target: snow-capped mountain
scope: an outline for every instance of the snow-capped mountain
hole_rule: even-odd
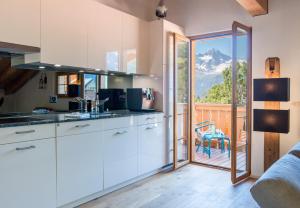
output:
[[[203,54],[197,54],[196,61],[196,70],[197,70],[206,74],[213,74],[218,73],[216,74],[222,73],[223,70],[231,65],[231,57],[225,54],[220,51],[215,49],[212,49]]]
[[[226,68],[231,66],[232,62],[231,57],[227,55],[216,49],[212,49],[203,54],[197,54],[196,61],[196,87],[195,91],[197,97],[201,98],[207,95],[208,92],[210,88],[217,84],[219,84],[223,82],[223,77],[222,73]]]

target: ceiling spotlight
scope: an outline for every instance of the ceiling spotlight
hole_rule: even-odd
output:
[[[164,0],[160,0],[158,7],[156,9],[156,16],[159,18],[166,18],[167,14],[167,10],[168,10],[164,2]]]
[[[45,69],[45,66],[39,66],[39,69]]]
[[[60,64],[56,64],[53,66],[57,67],[61,67],[61,65]]]
[[[95,71],[101,71],[101,69],[97,69],[99,68],[95,69]]]

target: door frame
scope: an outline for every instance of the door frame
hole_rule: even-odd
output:
[[[191,116],[191,111],[190,106],[191,100],[190,93],[191,91],[190,86],[191,74],[190,67],[190,39],[182,35],[175,33],[173,33],[173,84],[173,117],[174,115],[173,122],[173,170],[175,170],[188,164],[191,162],[191,130],[190,126]],[[177,130],[177,106],[176,108],[177,95],[176,91],[177,87],[176,82],[177,78],[176,74],[176,64],[177,58],[176,60],[177,55],[176,44],[177,40],[185,41],[188,42],[189,48],[188,52],[189,52],[188,70],[189,74],[188,73],[189,79],[189,90],[188,95],[189,97],[187,105],[188,107],[188,114],[187,121],[189,122],[188,126],[187,139],[187,155],[188,159],[182,162],[178,162],[178,152],[177,147],[178,149]]]
[[[195,41],[203,39],[208,39],[221,37],[228,36],[232,36],[233,33],[232,30],[225,30],[223,31],[210,33],[199,35],[191,36],[187,37],[190,39],[190,45],[191,50],[190,54],[192,54],[195,49]],[[191,115],[191,125],[193,122],[194,108],[193,109],[194,101],[194,93],[195,91],[193,85],[194,87],[194,71],[195,71],[193,67],[195,63],[193,62],[195,61],[193,57],[190,58],[191,62],[190,66],[191,82],[190,88],[191,94],[191,99],[190,103],[191,103],[190,107]],[[207,164],[199,162],[194,161],[194,154],[195,146],[191,144],[191,151],[190,149],[191,156],[190,156],[192,164],[199,165],[212,168],[218,169],[220,170],[231,171],[231,168],[224,167],[211,164]],[[190,124],[191,131],[192,133],[193,129],[192,124],[191,126]],[[191,142],[192,144],[193,140],[191,137]],[[232,123],[232,119],[231,117],[231,121]]]
[[[231,180],[233,184],[235,184],[248,178],[251,174],[251,144],[252,140],[251,138],[252,124],[251,126],[252,118],[252,27],[249,27],[238,22],[234,21],[232,25],[232,35],[233,39],[232,46],[233,44],[232,50],[233,54],[232,61],[232,78],[233,82],[232,95],[232,124],[231,159]],[[238,177],[237,174],[237,150],[236,146],[237,142],[236,121],[237,114],[236,93],[236,75],[237,71],[236,69],[237,51],[235,50],[237,47],[237,40],[238,32],[237,28],[240,28],[244,30],[248,33],[248,39],[247,43],[249,47],[247,53],[247,95],[246,114],[247,122],[246,126],[247,132],[247,150],[246,157],[247,155],[246,162],[246,172]]]

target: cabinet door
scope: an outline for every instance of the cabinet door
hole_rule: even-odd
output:
[[[95,132],[95,133],[58,137],[57,140],[57,204],[59,206],[69,203],[100,191],[103,189],[103,171],[102,148],[102,144],[101,133]]]
[[[4,145],[0,145],[0,195],[1,207],[12,208],[28,207],[33,208],[51,208],[56,207],[56,174],[55,139],[46,139],[37,141],[23,142]]]
[[[89,6],[88,31],[88,67],[91,68],[105,70],[116,71],[120,71],[120,56],[122,44],[121,39],[122,35],[122,13],[119,11],[112,8],[106,6],[98,2],[94,1],[88,2]]]
[[[0,7],[1,5],[0,20],[1,29],[0,38],[0,42],[7,42],[17,44],[25,45],[29,46],[40,47],[40,0],[28,0],[24,1],[16,0],[1,0]]]
[[[138,144],[137,143],[137,127],[128,127],[130,128],[125,128],[107,131],[103,132],[104,144],[105,149],[104,150],[104,187],[105,189],[121,183],[131,179],[137,176],[138,156],[137,148]]]
[[[87,67],[87,4],[85,0],[41,0],[42,4],[41,8],[41,60],[43,63],[56,64],[77,67]]]
[[[141,175],[158,169],[162,167],[166,164],[166,140],[164,139],[163,124],[161,123],[155,123],[157,124],[152,124],[141,126],[140,126],[138,131],[139,143],[139,175]]]
[[[123,28],[122,37],[123,68],[123,72],[130,73],[144,74],[148,74],[148,43],[149,23],[130,15],[124,13],[122,18],[123,22],[122,24]]]

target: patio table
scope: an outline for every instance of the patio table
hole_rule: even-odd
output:
[[[230,157],[230,141],[229,137],[227,137],[224,133],[220,132],[217,132],[213,133],[205,133],[203,136],[203,141],[207,141],[208,143],[208,147],[205,147],[203,143],[203,153],[207,153],[210,159],[211,155],[211,141],[215,139],[218,139],[216,140],[221,141],[221,152],[224,153],[225,151],[225,140],[228,141],[228,157]],[[198,151],[200,144],[199,145],[196,151]]]

